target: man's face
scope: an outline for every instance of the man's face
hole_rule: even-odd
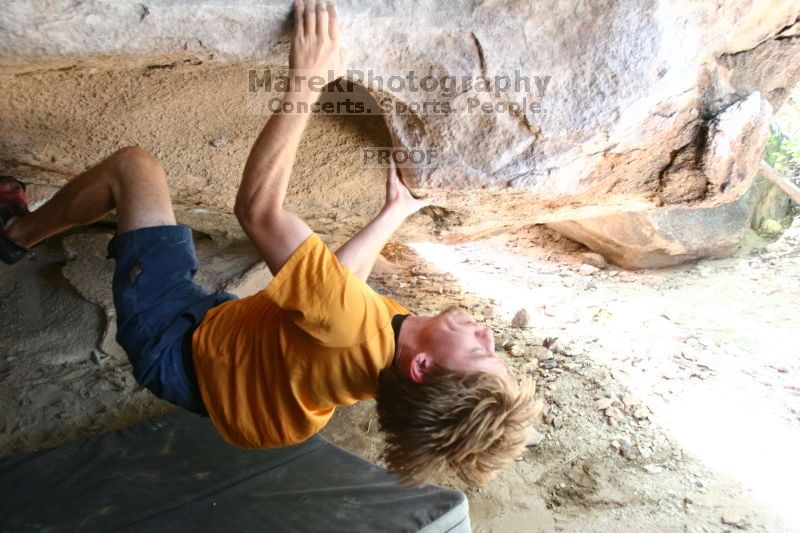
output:
[[[424,340],[426,350],[437,365],[454,371],[469,372],[480,371],[489,372],[500,376],[505,379],[510,378],[504,362],[495,354],[494,337],[490,329],[479,327],[470,314],[455,306],[432,318],[425,329]]]

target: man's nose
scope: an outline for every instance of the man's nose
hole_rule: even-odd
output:
[[[477,337],[481,340],[486,340],[491,339],[493,335],[490,329],[488,328],[481,328],[483,329],[478,329],[476,333]]]

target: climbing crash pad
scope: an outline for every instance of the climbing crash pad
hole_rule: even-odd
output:
[[[4,495],[0,500],[0,530],[89,531],[129,530],[134,531],[420,531],[428,533],[470,531],[467,499],[462,492],[429,485],[415,490],[399,484],[393,474],[316,436],[298,445],[269,450],[242,450],[226,444],[218,435],[208,419],[180,411],[129,428],[51,450],[0,459],[0,486]]]

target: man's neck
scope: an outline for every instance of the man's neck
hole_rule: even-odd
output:
[[[421,334],[428,317],[420,317],[411,315],[403,322],[398,339],[396,349],[396,359],[395,364],[405,375],[409,375],[411,359],[420,351],[419,348]]]

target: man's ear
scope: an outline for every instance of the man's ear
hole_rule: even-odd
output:
[[[409,375],[412,381],[418,384],[422,383],[426,374],[429,370],[431,366],[430,356],[425,352],[421,352],[413,356],[409,370]]]

